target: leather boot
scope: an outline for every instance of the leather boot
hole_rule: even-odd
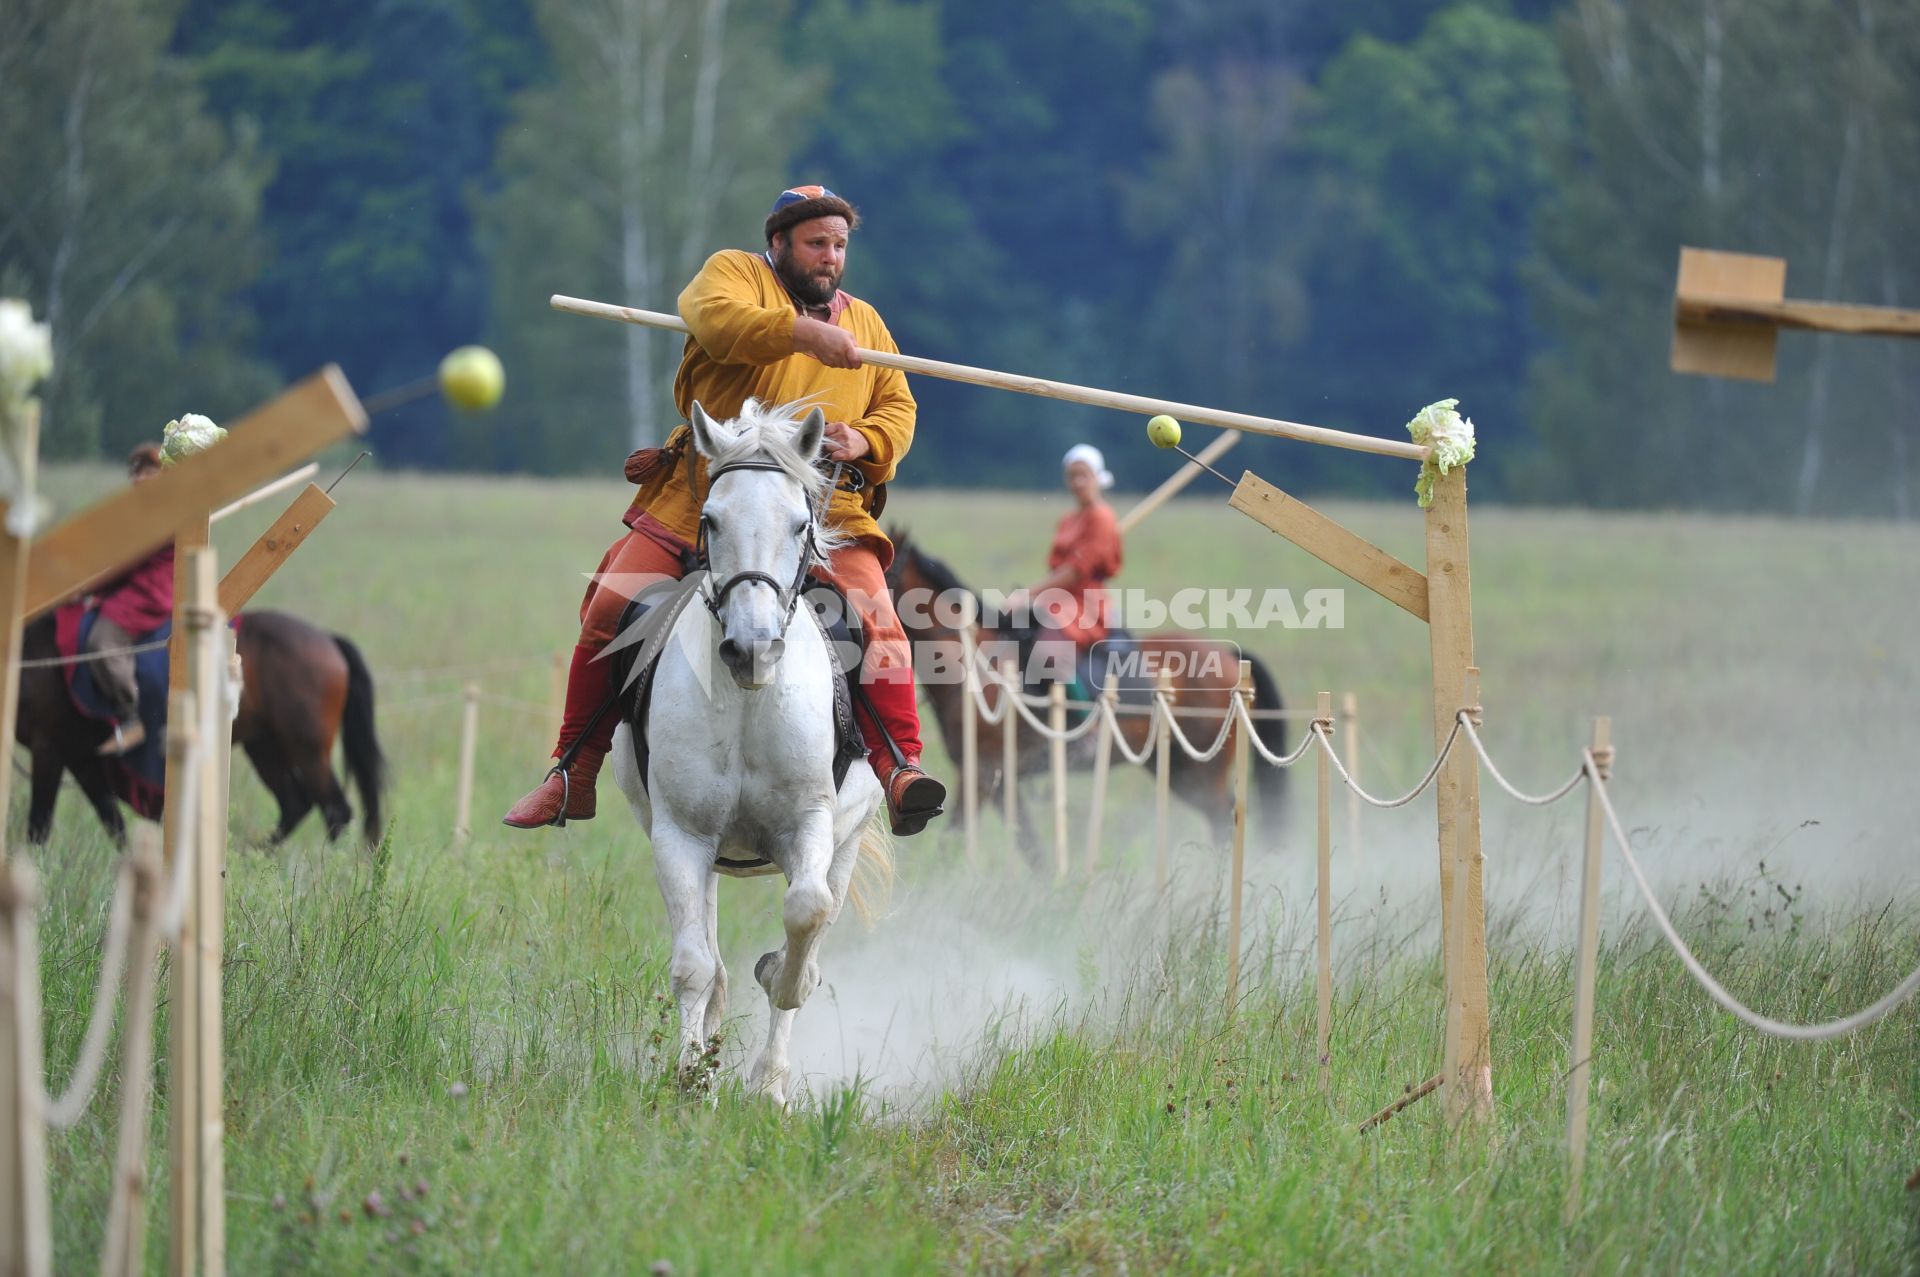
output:
[[[556,767],[503,817],[503,824],[518,828],[535,828],[548,825],[563,826],[570,820],[591,820],[596,813],[596,779],[620,717],[617,709],[610,709],[594,724],[593,716],[613,693],[613,667],[610,661],[597,659],[603,648],[577,644],[569,673],[565,714],[554,757],[561,757],[574,739],[581,741],[569,768]]]
[[[882,785],[888,809],[891,831],[895,836],[906,837],[920,832],[932,818],[942,814],[946,791],[944,786],[926,773],[914,761],[895,765],[890,756],[882,753],[870,760]]]

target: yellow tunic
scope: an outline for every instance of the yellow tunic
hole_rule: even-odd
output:
[[[875,485],[890,480],[911,445],[917,409],[902,372],[865,365],[858,369],[835,369],[792,351],[795,306],[764,257],[736,249],[713,254],[679,297],[678,311],[691,330],[674,383],[675,404],[684,417],[696,400],[716,420],[735,417],[749,396],[774,405],[806,398],[821,407],[829,421],[844,421],[864,435],[871,450],[853,464],[869,481],[859,494],[837,489],[829,507],[828,524],[855,537],[888,544],[870,512]],[[684,457],[639,489],[633,503],[688,542],[694,539],[706,486],[706,461],[695,454],[692,487]],[[860,348],[892,352],[898,349],[875,308],[844,293],[833,322],[850,330]],[[690,429],[682,424],[669,436],[668,447],[691,450]]]

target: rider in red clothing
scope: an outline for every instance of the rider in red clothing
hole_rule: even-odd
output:
[[[127,753],[145,742],[146,732],[139,716],[134,654],[127,650],[172,618],[174,590],[174,547],[169,543],[133,568],[92,591],[91,603],[97,613],[85,644],[85,653],[93,657],[95,686],[114,714],[114,736],[100,746],[100,753],[113,756]],[[129,478],[136,484],[161,473],[161,449],[154,443],[136,445],[128,457]]]

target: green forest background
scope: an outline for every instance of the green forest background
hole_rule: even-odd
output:
[[[340,362],[363,396],[423,376],[451,346],[482,340],[506,360],[510,390],[496,413],[464,420],[427,401],[378,418],[372,445],[389,467],[614,474],[626,450],[667,427],[677,339],[551,313],[545,298],[561,291],[666,310],[707,252],[754,246],[771,195],[792,182],[825,182],[863,208],[846,285],[877,305],[908,352],[1392,436],[1426,401],[1456,395],[1481,432],[1475,494],[1515,501],[1910,517],[1920,405],[1920,349],[1912,342],[1787,336],[1774,386],[1675,377],[1667,371],[1671,286],[1682,243],[1787,257],[1789,295],[1915,306],[1920,294],[1920,7],[1905,0],[803,0],[0,0],[0,295],[24,295],[53,325],[57,363],[43,439],[51,457],[113,455],[186,410],[226,419],[325,361]],[[1058,452],[1081,436],[1103,443],[1124,485],[1147,486],[1167,467],[1121,417],[923,380],[913,480],[1002,487],[1056,484]],[[1291,489],[1408,495],[1403,471],[1327,450],[1264,443],[1260,468]]]

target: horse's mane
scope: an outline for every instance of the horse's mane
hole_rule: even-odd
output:
[[[800,487],[810,509],[818,509],[829,482],[828,476],[792,446],[791,437],[810,405],[806,399],[770,406],[754,398],[748,398],[737,417],[727,422],[714,421],[714,455],[709,458],[709,474],[730,465],[752,462],[771,463]],[[847,536],[821,522],[816,535],[821,550],[828,553],[850,542]]]
[[[954,590],[973,593],[945,561],[925,552],[917,543],[909,545],[909,553],[936,594],[941,594]]]

